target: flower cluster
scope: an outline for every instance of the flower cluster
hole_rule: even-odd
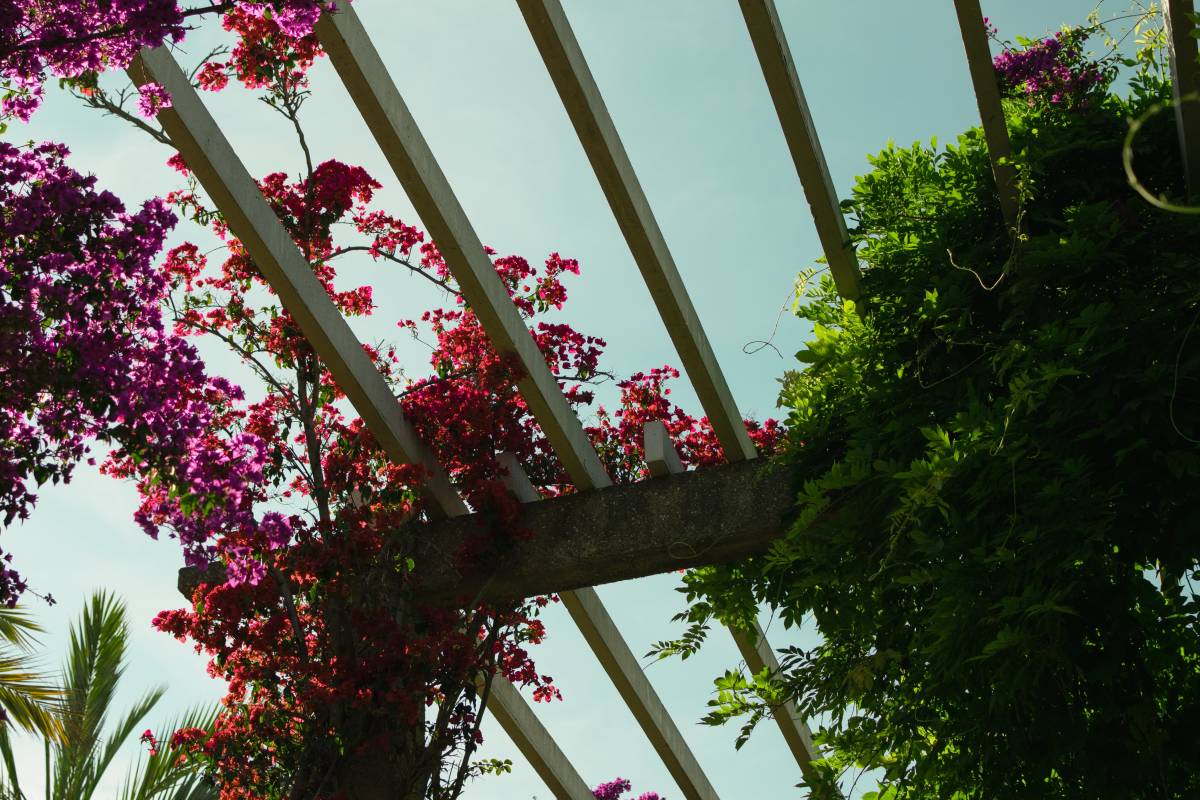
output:
[[[1026,42],[1019,48],[1007,46],[992,62],[1003,91],[1012,96],[1023,97],[1031,107],[1041,102],[1071,108],[1086,105],[1089,97],[1104,89],[1112,79],[1114,72],[1113,64],[1087,59],[1082,47],[1090,32],[1081,28],[1068,28],[1048,38]],[[995,38],[996,30],[985,17],[989,35]]]
[[[9,0],[0,5],[0,112],[0,117],[15,117],[28,120],[43,98],[42,84],[49,75],[70,79],[128,65],[140,49],[183,39],[190,20],[205,15],[228,11],[245,25],[256,25],[268,37],[272,31],[287,39],[308,38],[322,10],[332,5],[326,0],[245,0],[228,3],[201,3],[183,8],[176,0]]]
[[[144,440],[165,435],[175,402],[173,396],[180,387],[200,379],[194,354],[162,330],[160,306],[165,290],[164,278],[151,264],[175,218],[160,200],[146,203],[138,213],[129,214],[113,194],[95,190],[95,179],[81,175],[66,164],[67,148],[50,144],[24,148],[0,142],[0,300],[0,421],[0,511],[5,525],[27,517],[36,500],[33,485],[69,480],[74,465],[85,456],[90,439],[114,436],[117,429]],[[0,602],[12,603],[25,585],[6,565],[0,576]]]
[[[103,471],[136,482],[141,501],[135,517],[148,534],[176,537],[198,577],[189,608],[161,612],[154,625],[210,655],[209,673],[228,682],[228,693],[212,730],[178,730],[166,741],[213,773],[224,799],[356,796],[355,782],[387,765],[386,784],[437,797],[458,797],[481,737],[480,714],[492,680],[501,675],[543,701],[561,698],[552,678],[539,672],[528,650],[547,635],[538,613],[554,598],[538,598],[517,607],[489,607],[464,597],[459,609],[427,608],[422,601],[413,522],[433,516],[423,500],[424,468],[389,461],[362,420],[349,414],[345,394],[217,210],[206,206],[182,158],[170,159],[188,186],[167,196],[168,205],[217,234],[226,250],[218,264],[188,242],[169,250],[159,271],[148,268],[175,216],[160,201],[129,217],[109,195],[76,225],[60,224],[62,193],[13,151],[12,214],[3,216],[1,275],[0,337],[10,337],[30,378],[2,383],[14,434],[0,469],[20,488],[0,497],[20,517],[33,501],[21,480],[65,477],[95,436],[113,445]],[[281,172],[264,176],[258,186],[336,307],[346,317],[375,313],[371,286],[342,287],[336,267],[356,253],[438,285],[453,302],[397,324],[432,347],[428,376],[407,377],[390,345],[363,348],[480,522],[475,536],[451,557],[464,572],[481,567],[512,539],[525,537],[520,504],[505,490],[501,453],[513,454],[544,497],[574,491],[571,482],[519,390],[520,364],[495,349],[435,245],[413,226],[371,205],[380,186],[364,169],[332,159],[312,165],[297,180]],[[546,317],[569,302],[565,281],[580,271],[578,263],[555,252],[540,264],[487,250],[495,269],[571,405],[583,416],[595,400],[591,385],[612,378],[599,367],[606,342]],[[310,33],[315,14],[262,14],[263,4],[236,3],[226,16],[226,27],[240,37],[229,61],[204,64],[196,74],[200,85],[219,90],[232,79],[267,92],[268,103],[293,121],[307,91],[305,73],[320,51]],[[687,465],[704,466],[722,459],[711,427],[670,403],[667,382],[679,374],[665,367],[620,383],[619,408],[587,431],[615,481],[627,482],[645,475],[640,436],[644,422],[661,418],[679,441]],[[237,385],[207,375],[188,337],[205,337],[229,348],[262,383],[251,402]],[[774,421],[749,425],[761,450],[772,451],[780,429]],[[141,92],[143,112],[153,113],[170,101],[158,86]]]
[[[222,421],[205,454],[172,475],[176,484],[194,465],[203,475],[226,474],[213,502],[197,490],[173,494],[157,473],[139,475],[144,517],[158,519],[188,542],[205,525],[225,580],[206,580],[195,590],[193,608],[161,613],[155,625],[211,654],[213,672],[230,682],[224,710],[211,737],[186,731],[191,753],[215,769],[227,799],[268,795],[302,764],[330,763],[329,741],[351,721],[362,730],[380,729],[362,755],[385,760],[412,743],[403,730],[422,725],[429,702],[442,709],[423,746],[440,748],[433,762],[465,761],[479,739],[475,681],[499,673],[546,701],[560,696],[550,677],[538,673],[527,649],[546,635],[537,614],[545,599],[515,609],[471,607],[464,614],[420,607],[419,566],[409,563],[411,521],[423,515],[421,468],[388,463],[361,419],[343,416],[342,393],[286,310],[278,307],[251,256],[191,187],[169,197],[182,213],[212,226],[229,251],[217,266],[188,243],[169,252],[164,269],[178,295],[172,306],[180,335],[217,337],[264,379],[265,398],[235,407],[232,396],[214,397],[213,419]],[[392,348],[367,347],[367,353],[394,388],[418,433],[485,523],[464,551],[450,554],[464,571],[474,568],[507,539],[524,536],[518,503],[504,490],[500,452],[514,453],[535,485],[548,496],[573,490],[568,477],[515,385],[522,375],[512,358],[495,350],[436,247],[420,231],[371,205],[379,185],[364,169],[329,159],[298,181],[273,173],[259,182],[264,194],[339,310],[350,317],[375,313],[370,287],[338,287],[336,264],[356,252],[443,286],[454,303],[398,324],[414,336],[431,338],[430,376],[406,378]],[[578,263],[555,252],[538,268],[519,256],[499,256],[489,250],[495,269],[570,401],[582,413],[594,400],[589,383],[608,378],[599,365],[605,341],[540,318],[568,303],[565,277],[579,273]],[[678,437],[689,465],[715,464],[722,455],[709,426],[668,402],[666,382],[679,373],[664,368],[621,384],[620,410],[588,431],[616,480],[635,480],[643,475],[640,435],[645,421],[663,418]],[[775,422],[750,426],[764,451],[772,449],[780,431]],[[253,512],[263,501],[296,509],[292,514]],[[204,514],[183,508],[179,497],[202,496]],[[240,498],[245,519],[219,510],[233,498]],[[333,231],[352,228],[356,240],[342,244]],[[247,461],[261,469],[232,468]]]
[[[139,738],[139,742],[147,746],[148,750],[148,754],[152,757],[156,756],[160,750],[160,744],[152,729],[145,729]]]
[[[601,784],[593,789],[593,794],[596,800],[621,800],[627,792],[632,791],[632,785],[629,780],[622,778],[617,778],[612,781]],[[644,792],[636,800],[666,800],[656,792]]]

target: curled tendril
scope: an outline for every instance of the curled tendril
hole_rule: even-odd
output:
[[[1149,119],[1166,109],[1175,105],[1173,101],[1164,101],[1153,105],[1141,115],[1129,123],[1129,129],[1126,134],[1122,149],[1122,159],[1125,172],[1130,186],[1149,203],[1155,207],[1169,212],[1193,215],[1200,214],[1200,205],[1180,205],[1169,202],[1161,196],[1155,196],[1138,178],[1133,168],[1133,142],[1141,128]],[[1191,93],[1180,98],[1178,102],[1200,102],[1200,93]]]

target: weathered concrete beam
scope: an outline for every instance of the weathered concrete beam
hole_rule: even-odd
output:
[[[745,461],[633,484],[525,504],[521,523],[534,532],[532,538],[483,555],[472,567],[451,566],[462,545],[480,534],[482,521],[473,515],[420,524],[415,557],[423,600],[438,605],[479,598],[493,602],[504,602],[695,567],[740,560],[762,554],[784,530],[795,498],[787,472],[765,471],[763,462]],[[189,567],[180,570],[180,591],[189,597],[198,582],[224,579],[219,566],[206,573]]]
[[[745,461],[634,484],[529,503],[523,510],[522,524],[534,532],[532,540],[508,544],[503,550],[486,554],[476,565],[458,569],[450,564],[462,544],[479,533],[479,519],[461,518],[431,523],[418,538],[417,573],[424,599],[438,604],[476,597],[498,602],[575,589],[705,565],[740,560],[764,553],[773,539],[781,535],[795,498],[787,472],[764,472],[763,462]]]

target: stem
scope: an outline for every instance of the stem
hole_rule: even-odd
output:
[[[12,55],[34,49],[57,49],[120,37],[130,32],[130,26],[123,25],[79,36],[50,39],[30,39],[0,52],[0,60],[5,60]],[[230,1],[215,4],[205,7],[189,9],[180,13],[180,20],[211,14],[219,14],[233,9],[237,3]]]
[[[305,434],[305,444],[308,456],[313,494],[317,504],[320,523],[324,532],[331,529],[331,517],[328,491],[324,480],[320,448],[315,425],[315,418],[319,387],[319,378],[314,374],[319,366],[315,355],[310,354],[304,357],[297,371],[297,400],[300,407],[300,415]],[[313,395],[309,398],[308,391],[311,379]]]
[[[462,293],[450,285],[447,281],[439,279],[430,274],[420,267],[403,258],[398,257],[393,254],[378,250],[378,256],[405,267],[414,273],[454,295],[461,297]],[[374,248],[360,245],[341,248],[324,260],[328,261],[341,255],[352,252],[368,252]]]

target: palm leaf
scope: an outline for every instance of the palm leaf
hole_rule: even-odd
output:
[[[120,800],[216,800],[218,793],[196,766],[179,761],[184,752],[181,748],[173,747],[168,740],[160,743],[158,752],[148,757],[144,763],[140,758],[135,770],[127,779],[119,795]],[[195,708],[169,723],[163,730],[174,731],[186,728],[200,728],[211,731],[217,712],[217,708]]]
[[[0,783],[0,797],[4,800],[26,800],[19,784],[14,754],[12,748],[7,726],[0,726],[0,761],[3,767],[3,773],[1,777],[5,778],[5,783]]]
[[[53,711],[53,705],[61,698],[62,692],[37,671],[37,665],[30,652],[37,642],[34,635],[43,631],[23,609],[0,607],[0,707],[7,715],[9,721],[21,728],[56,740],[62,736],[61,724]]]
[[[77,624],[71,626],[69,655],[64,670],[63,686],[65,694],[59,715],[64,731],[63,742],[55,747],[54,771],[55,797],[61,800],[88,800],[119,746],[161,697],[163,689],[152,690],[121,720],[115,733],[101,747],[101,738],[119,681],[124,672],[128,639],[124,604],[105,591],[93,593]]]
[[[84,798],[90,798],[103,774],[110,765],[118,750],[131,736],[149,712],[154,708],[165,692],[165,688],[159,687],[147,692],[125,715],[107,739],[105,745],[93,763],[91,781],[85,788]]]
[[[9,608],[4,606],[0,606],[0,640],[13,645],[25,651],[32,650],[38,643],[35,634],[45,631],[36,623],[25,609],[18,607]]]

